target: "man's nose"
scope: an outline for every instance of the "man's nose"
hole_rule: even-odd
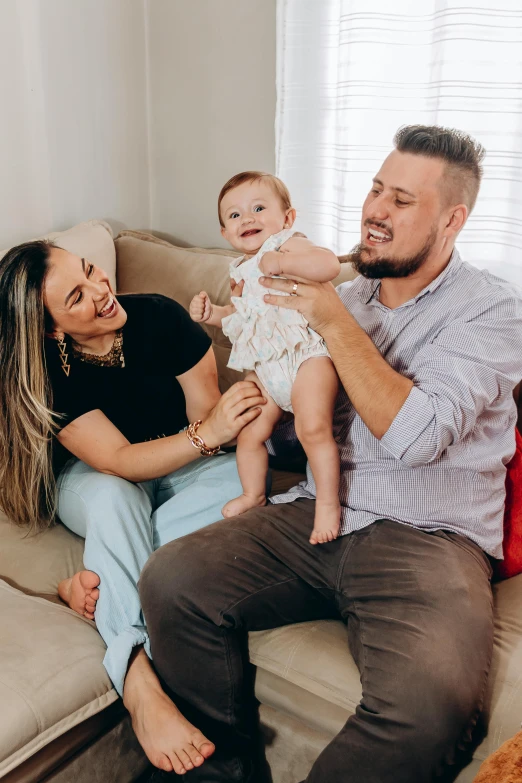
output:
[[[387,203],[384,197],[381,195],[374,198],[365,210],[365,220],[376,220],[384,223],[389,217],[389,211]]]

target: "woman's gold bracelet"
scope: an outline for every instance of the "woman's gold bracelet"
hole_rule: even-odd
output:
[[[188,426],[186,433],[188,439],[192,445],[199,450],[202,455],[207,456],[214,456],[218,454],[220,450],[220,446],[213,448],[208,447],[203,440],[197,433],[198,428],[202,424],[202,420],[198,420]]]

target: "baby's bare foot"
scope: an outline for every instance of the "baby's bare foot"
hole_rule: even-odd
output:
[[[242,495],[228,502],[223,508],[221,512],[224,518],[230,518],[239,515],[252,508],[264,506],[266,505],[266,495],[254,496],[243,494]]]
[[[182,775],[200,765],[215,752],[215,746],[202,733],[186,720],[170,699],[160,688],[150,687],[146,681],[142,681],[138,690],[129,699],[128,690],[124,695],[124,702],[131,715],[133,728],[139,742],[152,764],[162,770]]]
[[[340,521],[340,504],[329,504],[316,502],[314,522],[314,527],[309,540],[312,545],[330,542],[338,537]]]
[[[98,586],[100,583],[100,579],[97,574],[91,571],[85,570],[76,573],[73,577],[61,581],[58,586],[58,594],[63,601],[68,604],[70,608],[88,619],[94,619],[94,613],[99,594]]]

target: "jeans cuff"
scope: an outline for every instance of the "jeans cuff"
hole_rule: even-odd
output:
[[[105,668],[116,690],[121,697],[123,693],[124,682],[128,667],[131,654],[134,647],[143,644],[146,652],[150,659],[150,644],[147,632],[144,627],[129,627],[118,634],[110,643],[107,649],[103,662]]]

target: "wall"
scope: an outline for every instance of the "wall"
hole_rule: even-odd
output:
[[[188,244],[226,246],[219,233],[215,202],[220,188],[228,177],[244,168],[275,169],[275,0],[1,0],[0,93],[1,118],[0,123],[0,249],[53,230],[59,230],[93,217],[106,218],[116,230],[122,227],[151,229]]]
[[[147,0],[151,135],[150,139],[152,216],[152,228],[187,243],[208,246],[227,246],[220,236],[216,210],[217,196],[221,187],[230,176],[244,169],[275,171],[275,145],[274,126],[276,97],[275,78],[276,56],[276,0]]]
[[[116,226],[147,226],[150,221],[150,206],[146,99],[145,28],[145,0],[4,0],[0,5],[0,28],[3,34],[0,50],[0,105],[3,111],[0,126],[0,248],[94,217],[106,218]]]

